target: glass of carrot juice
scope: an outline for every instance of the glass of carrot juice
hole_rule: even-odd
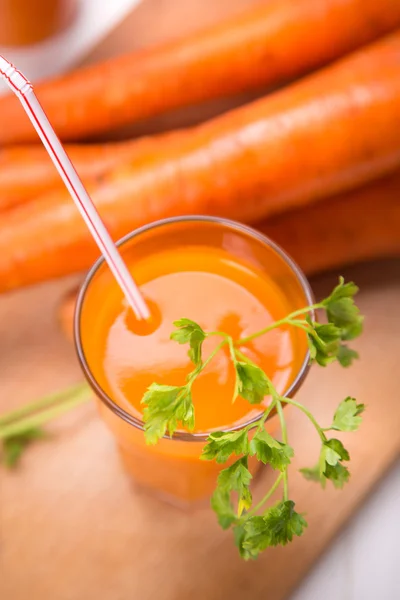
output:
[[[141,289],[152,312],[152,319],[144,325],[136,320],[102,257],[91,269],[80,291],[75,316],[75,339],[78,356],[84,373],[95,393],[100,414],[114,435],[123,464],[136,483],[150,489],[160,496],[178,503],[189,504],[211,495],[222,466],[199,458],[209,432],[220,430],[236,430],[258,419],[263,410],[239,398],[232,404],[234,373],[228,355],[221,350],[193,385],[193,399],[195,410],[195,428],[193,432],[179,430],[171,437],[166,436],[153,446],[147,446],[144,439],[141,401],[146,390],[153,382],[170,385],[182,385],[193,368],[185,346],[170,339],[174,321],[184,317],[194,320],[207,331],[223,331],[237,338],[247,336],[294,311],[314,302],[306,278],[293,261],[273,242],[253,229],[231,221],[210,217],[189,216],[158,221],[133,232],[119,242],[120,251]],[[279,392],[293,395],[303,381],[308,367],[308,350],[304,332],[296,328],[276,329],[246,345],[248,356],[265,370]],[[204,341],[203,354],[207,355],[220,340],[212,336]],[[274,416],[267,421],[267,430],[272,434],[278,424]]]

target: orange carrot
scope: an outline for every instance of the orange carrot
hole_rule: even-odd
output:
[[[28,146],[13,146],[0,149],[0,211],[11,208],[28,200],[36,197],[50,190],[64,190],[64,185],[47,152],[42,145],[32,145]],[[152,154],[156,151],[158,140],[162,138],[164,143],[169,134],[163,134],[156,138],[144,137],[139,140],[105,144],[67,145],[65,148],[81,178],[85,181],[100,181],[104,173],[121,163],[128,161],[134,161],[137,154],[142,158],[148,153]]]
[[[166,142],[158,141],[156,154],[149,152],[132,165],[107,173],[101,182],[88,188],[114,238],[118,238],[139,226],[159,218],[196,213],[219,215],[254,223],[270,215],[312,202],[358,186],[400,168],[400,147],[396,125],[400,121],[400,33],[363,50],[288,88],[187,131],[170,134]],[[0,224],[0,291],[70,273],[88,267],[97,252],[81,218],[67,193],[55,192],[8,212]]]
[[[320,203],[278,215],[256,227],[281,245],[297,262],[308,276],[324,271],[363,261],[388,257],[400,256],[400,171],[392,175],[363,187]]]
[[[323,202],[275,216],[254,226],[281,245],[295,260],[308,276],[332,269],[338,269],[353,263],[369,260],[400,256],[400,171],[392,175]],[[60,328],[68,339],[73,340],[73,318],[78,290],[74,288],[63,297],[58,308],[57,315]]]
[[[47,190],[62,186],[61,179],[43,146],[36,145],[28,147],[20,146],[0,149],[0,210],[9,208],[34,196],[39,195]],[[126,151],[127,143],[121,144],[102,144],[83,146],[74,145],[66,148],[80,176],[84,178],[95,178],[109,167],[114,166],[120,159],[121,152]]]
[[[37,86],[37,94],[62,140],[74,140],[105,131],[180,107],[262,86],[274,86],[304,74],[370,42],[400,26],[400,2],[396,0],[273,0],[238,17],[189,37],[82,69]],[[10,96],[0,99],[0,144],[28,141],[36,141],[36,134],[15,98]]]

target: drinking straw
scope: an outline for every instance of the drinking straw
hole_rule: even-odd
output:
[[[86,224],[132,309],[138,319],[145,320],[150,317],[150,313],[142,295],[98,213],[75,169],[50,123],[33,90],[33,86],[20,71],[0,55],[0,74],[19,99],[71,195]]]

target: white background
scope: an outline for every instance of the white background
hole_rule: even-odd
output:
[[[340,535],[330,549],[324,555],[290,600],[400,600],[400,557],[399,550],[400,528],[400,464],[397,464],[387,475],[357,515]]]

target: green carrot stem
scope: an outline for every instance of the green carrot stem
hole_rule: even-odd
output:
[[[37,400],[22,406],[0,416],[0,428],[13,422],[16,421],[59,403],[60,403],[73,397],[82,390],[89,390],[88,384],[84,383],[66,389],[62,391],[47,395]]]
[[[80,386],[75,389],[74,394],[62,403],[41,412],[29,416],[16,422],[6,425],[0,429],[0,440],[4,440],[8,438],[22,434],[31,429],[39,427],[51,420],[57,417],[78,405],[89,400],[91,396],[90,389],[88,386]]]

